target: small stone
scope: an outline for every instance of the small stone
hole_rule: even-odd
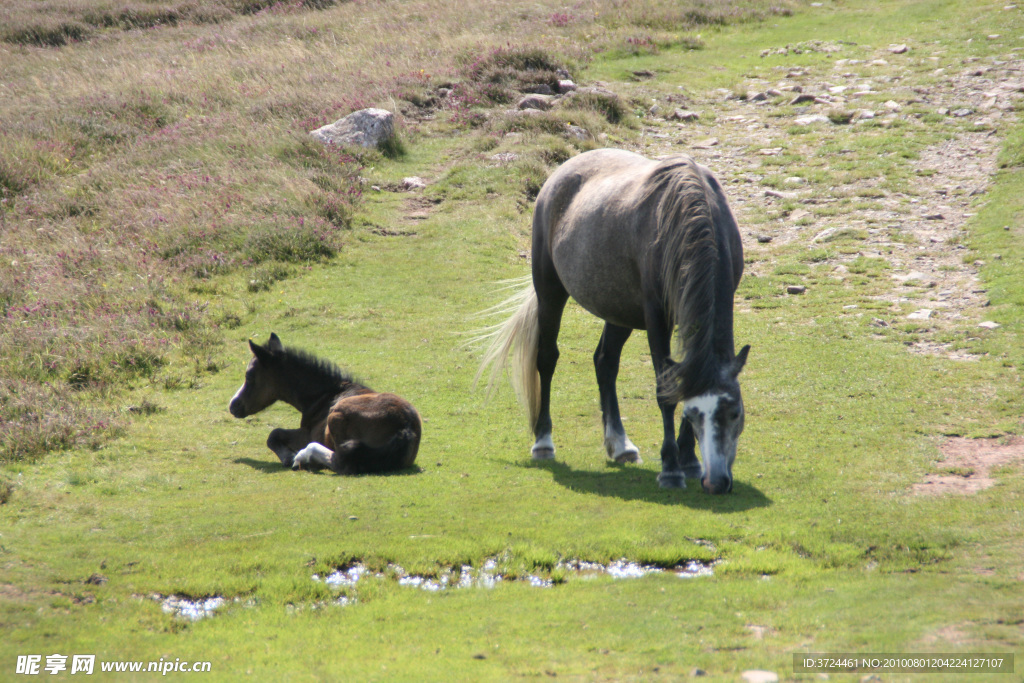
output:
[[[773,237],[769,235],[762,235],[757,235],[756,239],[758,243],[769,243],[773,241]]]
[[[747,683],[777,683],[779,679],[778,675],[773,672],[762,670],[749,670],[741,673],[741,679]]]
[[[923,217],[926,220],[944,220],[945,216],[941,213],[930,213],[928,214],[924,214]]]
[[[767,101],[768,95],[764,92],[749,91],[747,94],[747,100],[753,102]]]
[[[869,62],[869,65],[874,66],[887,66],[889,63],[884,59],[876,59]]]
[[[1001,326],[1000,324],[993,321],[986,321],[979,323],[978,327],[986,329],[995,329]]]
[[[889,100],[882,104],[884,108],[892,112],[898,112],[902,109],[901,105],[893,100]]]
[[[691,677],[700,677],[707,676],[707,672],[700,668],[694,668],[691,672]]]
[[[969,116],[973,113],[973,110],[969,108],[959,108],[951,112],[954,117],[962,118]]]
[[[521,110],[531,109],[544,111],[550,109],[552,105],[551,96],[540,94],[529,94],[519,100],[516,107]]]
[[[425,188],[427,184],[426,181],[419,177],[405,177],[402,182],[402,186],[404,190],[412,190]]]
[[[561,79],[558,83],[558,93],[564,94],[576,90],[577,88],[576,84],[572,80],[566,79]]]
[[[791,105],[796,105],[813,102],[816,98],[813,94],[807,93],[801,93],[788,102]]]
[[[91,585],[102,585],[107,583],[108,579],[104,576],[98,573],[94,573],[85,580],[85,583]]]
[[[936,110],[937,115],[938,114],[944,116],[948,116],[950,113],[950,109],[946,107],[941,107]]]
[[[358,517],[353,515],[351,516],[350,516],[347,518],[351,521],[357,521],[358,519]]]
[[[884,328],[889,327],[889,323],[881,319],[877,318],[872,318],[869,324],[870,326],[875,327]]]
[[[568,137],[583,141],[590,137],[590,133],[585,129],[581,127],[573,125],[567,125],[566,130],[566,134]]]
[[[870,120],[875,118],[875,112],[871,110],[863,109],[859,109],[854,112],[852,119],[853,121]]]
[[[806,286],[802,285],[788,285],[787,288],[787,293],[795,295],[804,294],[806,291]]]
[[[832,227],[821,231],[812,239],[812,243],[826,241],[830,239],[838,232],[838,228]]]
[[[811,212],[803,209],[798,209],[793,211],[788,215],[788,219],[795,222],[811,216]]]
[[[794,120],[794,124],[805,126],[820,123],[828,123],[830,119],[826,116],[821,114],[814,114],[812,115],[808,115],[796,117]]]
[[[661,105],[655,104],[648,109],[648,115],[652,117],[656,117],[660,115],[662,111]]]
[[[784,199],[795,199],[799,196],[797,193],[788,192],[784,192],[772,189],[767,189],[764,193],[766,197],[770,197]]]
[[[669,118],[673,120],[686,121],[694,121],[699,118],[699,114],[691,110],[676,109]]]
[[[906,53],[909,49],[906,44],[891,44],[888,49],[890,53],[897,54],[902,54]]]
[[[784,185],[802,185],[807,183],[807,180],[804,178],[796,176],[788,177],[784,180]]]
[[[913,320],[926,320],[930,318],[933,312],[933,309],[921,309],[908,315],[906,319]]]
[[[719,144],[719,140],[716,138],[707,138],[692,144],[692,148],[697,149],[709,149]]]

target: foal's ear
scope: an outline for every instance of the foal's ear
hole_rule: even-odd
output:
[[[266,347],[269,350],[274,353],[279,353],[283,350],[283,346],[278,336],[273,332],[271,332],[269,340]]]
[[[268,363],[272,361],[274,356],[273,352],[269,348],[258,345],[251,340],[249,340],[250,349],[257,360],[261,361],[263,363]]]
[[[743,368],[747,360],[747,357],[750,350],[750,345],[745,345],[737,355],[733,361],[732,370],[734,376],[737,376]]]

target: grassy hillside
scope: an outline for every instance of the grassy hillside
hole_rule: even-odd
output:
[[[699,669],[727,681],[749,668],[793,678],[793,652],[1024,652],[1020,460],[974,465],[943,461],[940,448],[952,436],[978,448],[1019,445],[1022,347],[1020,92],[1024,78],[1021,10],[934,0],[876,3],[661,3],[640,3],[219,3],[215,17],[199,16],[198,5],[165,3],[150,24],[103,19],[90,3],[55,3],[71,41],[36,39],[57,15],[34,2],[5,6],[0,111],[0,311],[0,518],[1,670],[12,670],[20,654],[96,654],[97,660],[210,661],[213,679],[505,680],[512,676],[601,680],[677,680]],[[529,462],[530,435],[507,388],[488,401],[472,385],[479,357],[463,343],[482,322],[472,316],[502,299],[495,283],[526,274],[531,202],[549,171],[580,150],[621,146],[651,155],[690,152],[721,178],[744,233],[746,273],[737,296],[736,340],[754,347],[742,380],[748,416],[730,497],[656,488],[660,432],[649,353],[641,333],[625,347],[619,387],[625,422],[646,463],[622,468],[605,464],[591,358],[601,324],[573,305],[567,310],[553,394],[557,463]],[[284,471],[263,444],[270,428],[297,425],[296,413],[283,405],[239,422],[225,410],[248,362],[247,338],[264,341],[272,329],[288,343],[337,361],[373,387],[409,397],[425,418],[417,470],[383,478]],[[387,153],[319,148],[306,131],[371,104],[400,113],[399,139]],[[522,91],[551,80],[559,68],[595,91],[536,116],[509,113]],[[976,483],[986,473],[995,485],[972,494],[928,495],[926,482],[945,475]],[[210,616],[192,622],[174,607],[212,598]],[[650,572],[638,579],[599,569],[623,558]],[[103,7],[104,16],[142,16],[156,5]],[[402,188],[411,175],[427,180],[421,191]]]

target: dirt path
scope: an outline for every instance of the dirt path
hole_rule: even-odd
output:
[[[920,327],[908,349],[967,361],[971,356],[947,341],[949,330],[974,330],[985,321],[986,292],[977,275],[982,262],[967,260],[966,227],[996,172],[1002,132],[1016,119],[1015,104],[1024,90],[1024,60],[969,62],[946,68],[926,69],[929,58],[938,64],[940,57],[916,57],[916,68],[908,68],[908,54],[882,49],[854,60],[844,56],[843,48],[824,47],[833,59],[832,69],[779,68],[777,79],[748,78],[740,88],[747,96],[723,89],[693,96],[685,105],[701,116],[696,123],[669,121],[677,105],[662,97],[658,117],[646,119],[641,151],[652,156],[684,152],[710,167],[727,186],[726,191],[743,230],[746,253],[764,258],[747,266],[752,275],[769,272],[783,250],[794,246],[808,250],[827,247],[836,236],[858,234],[859,248],[838,250],[821,259],[839,282],[849,280],[850,263],[861,257],[885,260],[891,286],[874,296],[891,304],[886,315],[870,320],[878,329],[915,321]],[[852,149],[835,149],[848,136],[888,129],[899,121],[898,135],[941,139],[905,159],[897,158],[904,185],[894,190],[891,177],[861,177],[856,166],[874,161]],[[826,163],[823,183],[820,155],[835,156],[837,166],[854,169],[835,173]],[[881,146],[879,155],[894,155]],[[819,135],[800,135],[810,129]]]

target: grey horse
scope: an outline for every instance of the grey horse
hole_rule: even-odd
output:
[[[683,154],[655,161],[624,150],[604,149],[583,153],[567,161],[548,178],[538,196],[533,218],[532,281],[506,303],[514,313],[484,336],[489,343],[479,373],[490,367],[492,385],[509,363],[512,383],[527,412],[536,439],[531,452],[536,461],[555,458],[550,411],[550,387],[558,357],[557,338],[565,304],[571,295],[583,308],[606,322],[594,357],[608,457],[620,463],[641,461],[637,447],[628,439],[621,420],[615,386],[622,347],[634,329],[646,330],[657,379],[657,394],[664,425],[660,487],[683,488],[687,477],[700,478],[703,488],[712,494],[732,491],[732,470],[738,439],[745,422],[738,376],[746,361],[750,346],[735,354],[733,331],[733,297],[744,267],[739,230],[719,184],[710,171]],[[675,409],[681,401],[685,408],[677,439],[675,427]],[[677,328],[677,361],[671,357],[673,328]],[[699,443],[703,469],[694,448]]]

